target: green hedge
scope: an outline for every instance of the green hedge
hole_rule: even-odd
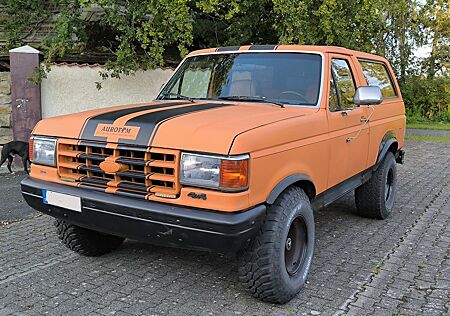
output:
[[[424,76],[408,76],[405,80],[401,87],[403,97],[407,111],[407,115],[411,121],[419,121],[423,119],[434,121],[450,122],[450,76],[442,76],[429,79]]]

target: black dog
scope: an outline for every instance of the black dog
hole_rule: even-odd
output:
[[[13,161],[14,155],[19,155],[22,159],[24,170],[27,174],[29,173],[28,168],[28,164],[31,163],[29,157],[29,145],[27,142],[19,141],[11,141],[11,142],[4,144],[1,153],[0,168],[7,159],[8,161],[7,167],[11,174],[12,172],[11,166]]]

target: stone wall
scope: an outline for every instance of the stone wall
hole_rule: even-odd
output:
[[[0,72],[0,144],[3,144],[12,140],[13,136],[12,137],[11,118],[11,100],[10,77],[10,72]]]

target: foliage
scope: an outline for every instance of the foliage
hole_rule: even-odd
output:
[[[101,74],[103,78],[112,77],[118,77],[122,74],[128,75],[140,69],[147,69],[162,65],[164,61],[164,52],[167,47],[177,48],[180,56],[186,55],[188,47],[192,45],[192,37],[193,27],[187,0],[160,0],[156,1],[120,0],[45,0],[41,1],[27,0],[0,0],[0,4],[4,9],[0,22],[4,27],[7,34],[8,48],[23,44],[29,32],[51,17],[56,17],[52,31],[44,42],[45,60],[49,62],[68,53],[80,53],[96,51],[106,51],[111,53],[112,57],[106,65],[107,71]],[[101,29],[101,33],[96,32]]]
[[[199,0],[191,2],[191,10],[194,21],[194,43],[201,47],[233,46],[234,45],[259,44],[276,43],[278,38],[273,26],[276,22],[273,13],[273,5],[271,0]]]
[[[439,130],[443,130],[450,131],[450,124],[449,122],[445,122],[437,121],[439,122],[431,121],[430,121],[421,117],[407,117],[407,122],[406,127],[412,129],[418,129]],[[415,122],[416,120],[417,119],[421,122]]]
[[[6,7],[8,12],[14,12],[5,28],[11,36],[10,45],[18,45],[21,39],[17,37],[26,27],[30,27],[35,19],[29,11],[36,11],[36,15],[48,18],[51,10],[60,9],[52,32],[45,43],[47,62],[70,51],[81,52],[100,50],[112,52],[113,56],[107,66],[108,73],[114,77],[131,73],[139,69],[147,69],[163,64],[166,51],[177,48],[182,58],[188,49],[232,45],[279,43],[280,44],[294,44],[332,45],[389,55],[393,60],[400,59],[402,64],[409,64],[413,35],[416,25],[412,22],[415,18],[416,4],[410,0],[225,0],[84,0],[45,0],[37,2],[33,0],[0,0]],[[399,34],[407,35],[409,40],[400,44],[395,41]]]
[[[424,66],[429,77],[434,77],[436,73],[442,74],[450,68],[450,2],[447,0],[427,0],[421,11],[423,18],[423,23],[425,27],[425,35],[428,39],[428,41],[431,45],[431,53],[429,57],[425,59]]]
[[[23,44],[23,39],[30,35],[40,24],[49,19],[52,15],[52,10],[54,9],[54,5],[53,1],[41,1],[19,0],[0,0],[0,25],[2,25],[5,31],[7,45],[5,49],[10,49],[19,46]]]
[[[68,54],[108,53],[110,57],[105,71],[101,73],[102,79],[132,74],[139,69],[148,69],[165,64],[169,60],[177,62],[190,50],[201,48],[234,45],[279,43],[287,44],[335,45],[382,55],[388,58],[397,74],[402,87],[409,113],[413,113],[431,118],[447,115],[449,102],[448,71],[450,60],[450,13],[448,0],[39,0],[0,0],[0,22],[6,34],[9,48],[23,44],[28,36],[45,22],[53,26],[42,47],[47,62]],[[428,43],[432,49],[431,55],[423,61],[414,58],[414,48]],[[45,75],[45,68],[36,71],[36,77]],[[424,80],[424,72],[429,80]]]
[[[424,75],[410,76],[402,86],[401,89],[403,97],[407,110],[408,116],[412,117],[417,116],[425,118],[429,120],[444,121],[450,122],[450,76],[444,76],[427,79]]]
[[[299,44],[330,45],[341,46],[370,52],[377,49],[375,39],[382,28],[381,21],[381,2],[378,0],[368,0],[364,1],[356,0],[347,1],[333,0],[308,0],[304,1],[274,0],[274,11],[278,18],[275,28],[279,32],[280,38],[280,42],[288,44]]]
[[[187,0],[145,1],[133,0],[127,1],[127,5],[123,5],[122,1],[110,0],[79,0],[83,6],[98,5],[103,9],[104,14],[100,20],[100,24],[115,34],[114,52],[115,58],[106,65],[109,72],[102,73],[103,79],[110,75],[118,78],[122,74],[127,75],[140,69],[149,69],[164,64],[163,56],[165,48],[172,45],[177,47],[181,56],[187,55],[187,46],[192,43],[192,24],[189,17],[189,11],[187,5]]]

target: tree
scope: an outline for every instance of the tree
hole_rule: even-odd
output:
[[[393,67],[396,71],[402,85],[405,81],[409,70],[413,64],[413,52],[414,48],[423,44],[423,38],[422,36],[418,5],[415,0],[391,0],[385,3],[385,8],[386,12],[385,17],[385,35],[386,51],[385,55],[391,62]]]
[[[429,58],[425,59],[424,64],[429,79],[433,78],[438,71],[442,73],[450,68],[450,8],[449,1],[441,0],[428,0],[422,10],[424,24],[431,48],[431,53]]]
[[[251,44],[258,44],[275,43],[279,40],[273,26],[275,23],[275,18],[273,14],[273,5],[271,0],[199,0],[191,2],[191,10],[194,21],[194,44],[200,47],[210,47],[227,46]]]
[[[46,61],[50,61],[69,52],[79,53],[99,52],[110,53],[106,72],[102,73],[103,77],[118,77],[122,74],[129,74],[139,69],[147,69],[162,65],[170,58],[178,60],[185,55],[188,49],[233,45],[278,43],[283,44],[333,45],[385,55],[391,62],[402,81],[413,66],[413,50],[421,41],[421,27],[416,0],[182,0],[0,0],[8,11],[6,29],[11,45],[19,44],[21,35],[42,19],[46,19],[57,11],[54,27],[45,42]],[[427,0],[428,29],[435,43],[431,63],[441,64],[442,54],[448,45],[441,41],[448,29],[448,0]]]
[[[278,0],[274,0],[274,12],[277,16],[276,27],[279,33],[281,43],[292,44],[291,43],[321,45],[332,45],[345,47],[369,52],[377,50],[378,46],[375,40],[380,30],[383,29],[381,13],[382,1],[378,0],[352,0],[348,1],[340,0],[308,0],[302,1]]]
[[[37,22],[54,17],[53,28],[44,41],[45,61],[51,61],[57,57],[63,56],[69,52],[81,53],[88,52],[109,52],[111,56],[106,65],[107,71],[102,73],[103,77],[118,77],[122,74],[129,74],[139,69],[149,69],[163,64],[165,50],[170,47],[178,50],[179,56],[184,56],[193,39],[192,31],[193,27],[187,0],[159,0],[155,1],[123,0],[44,0],[40,1],[30,0],[1,0],[0,5],[5,9],[0,21],[8,35],[8,47],[17,46],[23,44],[25,33],[35,27]],[[93,14],[88,14],[94,7],[97,19],[92,19]]]

